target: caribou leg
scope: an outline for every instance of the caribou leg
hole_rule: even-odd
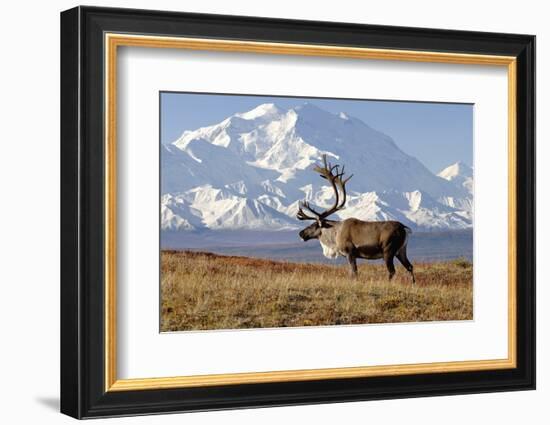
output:
[[[350,274],[351,278],[356,279],[358,274],[357,269],[357,265],[356,258],[352,253],[348,254],[347,258],[350,265]]]
[[[404,247],[400,250],[399,250],[396,256],[401,263],[407,270],[411,275],[412,277],[412,283],[415,284],[415,278],[413,270],[413,266],[408,259],[406,255],[406,248]]]
[[[390,282],[395,273],[395,268],[393,263],[393,259],[394,255],[389,253],[384,255],[384,260],[389,273],[388,279]]]

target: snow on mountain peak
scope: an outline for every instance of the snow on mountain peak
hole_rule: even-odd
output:
[[[454,186],[465,188],[469,193],[473,193],[473,168],[466,164],[460,161],[459,161],[441,170],[437,175],[442,178],[456,185]]]
[[[273,103],[266,103],[260,105],[249,111],[242,113],[235,114],[235,116],[248,120],[253,120],[259,117],[263,117],[276,115],[281,113],[281,109]]]
[[[457,161],[457,162],[447,167],[438,173],[438,176],[447,180],[452,180],[458,176],[467,177],[473,177],[473,168],[466,164],[461,161]]]

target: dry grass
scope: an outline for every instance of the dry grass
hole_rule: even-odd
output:
[[[415,264],[416,285],[412,285],[410,275],[396,263],[397,273],[392,282],[388,282],[385,265],[362,263],[359,267],[359,279],[354,281],[348,277],[347,266],[337,266],[310,264],[297,264],[242,257],[229,257],[206,253],[165,251],[161,253],[162,279],[161,283],[162,299],[161,331],[169,331],[306,326],[453,320],[473,319],[472,264],[464,260],[431,264]]]

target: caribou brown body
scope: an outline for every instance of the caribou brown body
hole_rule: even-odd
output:
[[[393,262],[395,256],[411,274],[413,283],[415,283],[413,267],[407,257],[407,248],[408,236],[411,231],[408,227],[397,221],[364,221],[352,218],[341,221],[327,220],[328,216],[344,207],[346,200],[346,190],[345,186],[351,176],[344,180],[344,167],[340,170],[339,166],[328,164],[325,155],[323,159],[324,166],[316,166],[314,170],[318,172],[323,178],[327,179],[333,188],[335,195],[335,203],[331,208],[323,212],[318,212],[307,202],[301,202],[297,216],[298,220],[311,220],[315,222],[298,233],[303,240],[318,239],[322,247],[324,255],[329,258],[343,256],[347,258],[350,265],[350,272],[353,277],[357,277],[357,259],[384,259],[391,280],[396,271]]]

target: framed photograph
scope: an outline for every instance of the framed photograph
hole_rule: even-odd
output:
[[[79,418],[535,389],[535,36],[89,7],[78,7],[61,13],[61,192],[62,196],[61,357],[61,412]]]

